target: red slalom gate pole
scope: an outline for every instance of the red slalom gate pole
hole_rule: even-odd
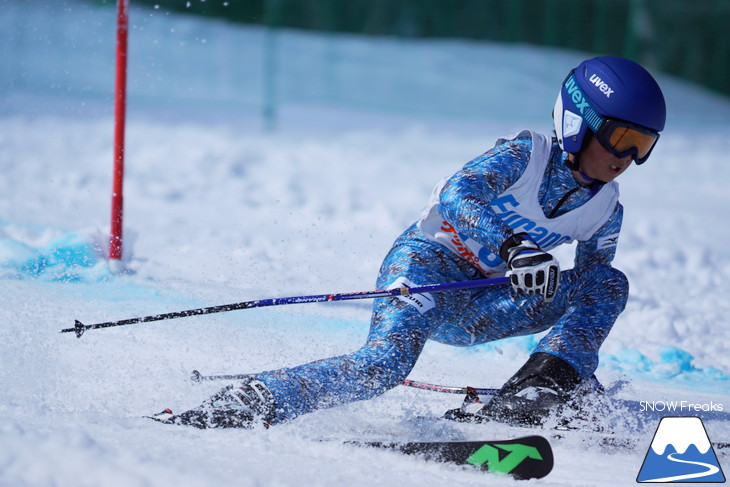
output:
[[[123,195],[125,123],[126,115],[126,82],[127,60],[128,18],[128,10],[129,0],[117,0],[117,35],[116,58],[115,107],[114,138],[114,159],[110,241],[109,256],[110,260],[118,260],[122,259],[123,241]]]

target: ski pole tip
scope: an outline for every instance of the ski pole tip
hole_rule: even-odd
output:
[[[77,320],[75,320],[75,324],[73,328],[67,328],[59,330],[59,333],[64,333],[73,332],[76,334],[77,338],[81,337],[85,331],[87,327],[84,324]]]

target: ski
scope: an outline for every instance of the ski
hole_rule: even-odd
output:
[[[550,444],[546,438],[536,435],[501,441],[451,441],[429,442],[402,442],[350,441],[345,444],[392,450],[408,455],[421,457],[427,460],[468,466],[492,473],[508,475],[516,479],[535,479],[544,477],[549,474],[553,466],[553,454]]]
[[[510,475],[516,479],[543,478],[553,469],[553,454],[549,441],[541,436],[534,435],[500,441],[451,441],[429,442],[389,442],[350,440],[344,444],[392,450],[408,455],[423,457],[427,460],[469,466],[493,473]],[[166,425],[191,426],[202,429],[207,429],[206,425],[199,421],[189,421],[181,416],[177,416],[168,408],[159,413],[144,417]],[[226,425],[222,427],[234,427],[253,430],[254,425],[240,423],[236,425]],[[270,426],[266,423],[262,423],[266,429]]]
[[[636,437],[620,435],[595,429],[591,429],[589,423],[582,427],[578,427],[574,425],[552,426],[529,425],[516,423],[496,422],[470,412],[465,412],[460,409],[453,409],[445,412],[444,419],[463,423],[482,424],[507,428],[511,430],[517,428],[521,430],[538,431],[551,439],[563,442],[573,439],[595,446],[607,448],[632,449],[638,446],[640,438]]]
[[[589,422],[582,426],[569,425],[563,426],[535,426],[509,423],[495,422],[475,414],[456,409],[446,411],[444,418],[450,420],[463,423],[482,424],[503,427],[510,430],[517,428],[522,430],[537,431],[551,440],[561,443],[568,442],[574,442],[593,447],[598,447],[607,452],[633,450],[646,447],[651,435],[645,434],[631,435],[593,429]],[[730,442],[722,441],[716,441],[711,443],[718,454],[730,455]]]
[[[648,428],[668,414],[668,411],[650,411],[645,402],[627,399],[620,399],[614,396],[625,387],[626,382],[620,381],[605,390],[598,384],[597,390],[602,394],[607,406],[615,414],[632,417],[633,421],[631,433],[613,431],[613,427],[602,420],[608,419],[598,412],[579,414],[556,425],[534,426],[491,421],[474,413],[500,391],[494,388],[460,387],[452,387],[411,380],[405,380],[403,386],[441,393],[458,394],[465,394],[465,398],[460,408],[450,410],[445,413],[444,419],[465,423],[489,423],[492,427],[501,426],[538,431],[552,440],[563,442],[578,441],[584,445],[597,446],[607,451],[620,450],[629,450],[644,446],[648,433]],[[730,413],[721,409],[706,411],[692,411],[692,416],[696,416],[705,421],[730,421]],[[712,442],[714,448],[722,455],[730,455],[730,441]]]
[[[200,410],[196,409],[188,411],[179,415],[174,414],[169,408],[150,416],[143,416],[143,418],[150,419],[163,424],[192,427],[200,429],[226,428],[243,429],[254,429],[261,425],[267,429],[271,426],[267,421],[243,418],[231,413],[233,410],[210,411],[205,414],[199,414]]]

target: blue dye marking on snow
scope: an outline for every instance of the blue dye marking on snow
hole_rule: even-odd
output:
[[[694,356],[688,352],[680,348],[672,346],[665,346],[658,352],[658,360],[654,360],[635,349],[625,348],[614,354],[601,353],[598,373],[599,377],[602,369],[618,372],[629,377],[647,381],[660,382],[664,385],[674,385],[689,389],[710,392],[726,393],[730,386],[730,376],[717,368],[709,366],[699,368],[694,363]],[[472,347],[463,348],[463,353],[469,354],[478,353],[499,353],[499,349],[515,346],[529,354],[537,345],[543,334],[510,338]],[[516,369],[522,364],[514,364]]]
[[[13,279],[37,279],[51,281],[78,282],[98,282],[109,278],[111,274],[101,253],[90,238],[74,232],[65,232],[57,230],[39,228],[35,226],[14,224],[0,221],[0,278]]]
[[[658,360],[653,360],[635,349],[625,349],[618,353],[601,355],[601,362],[604,367],[640,379],[658,382],[667,385],[675,385],[700,391],[726,393],[730,385],[730,376],[718,369],[710,366],[700,368],[693,364],[694,358],[689,352],[673,346],[667,346],[660,349]]]
[[[503,339],[483,344],[463,348],[464,353],[471,354],[500,353],[502,349],[511,346],[515,346],[519,349],[529,352],[535,348],[545,333],[541,333],[540,334],[512,337]]]

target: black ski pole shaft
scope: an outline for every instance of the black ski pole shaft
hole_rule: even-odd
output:
[[[209,314],[256,307],[256,301],[232,304],[194,309],[135,318],[86,325],[75,319],[75,327],[63,329],[58,332],[62,333],[75,332],[77,337],[80,338],[86,330],[120,326],[179,318],[200,315]]]
[[[60,329],[60,333],[74,332],[79,339],[86,330],[113,327],[178,318],[254,308],[283,305],[363,299],[393,296],[400,296],[436,292],[469,289],[508,284],[510,278],[504,277],[477,280],[438,284],[409,287],[403,287],[384,290],[288,297],[265,299],[201,308],[191,309],[182,311],[87,325],[76,319],[74,328]]]

